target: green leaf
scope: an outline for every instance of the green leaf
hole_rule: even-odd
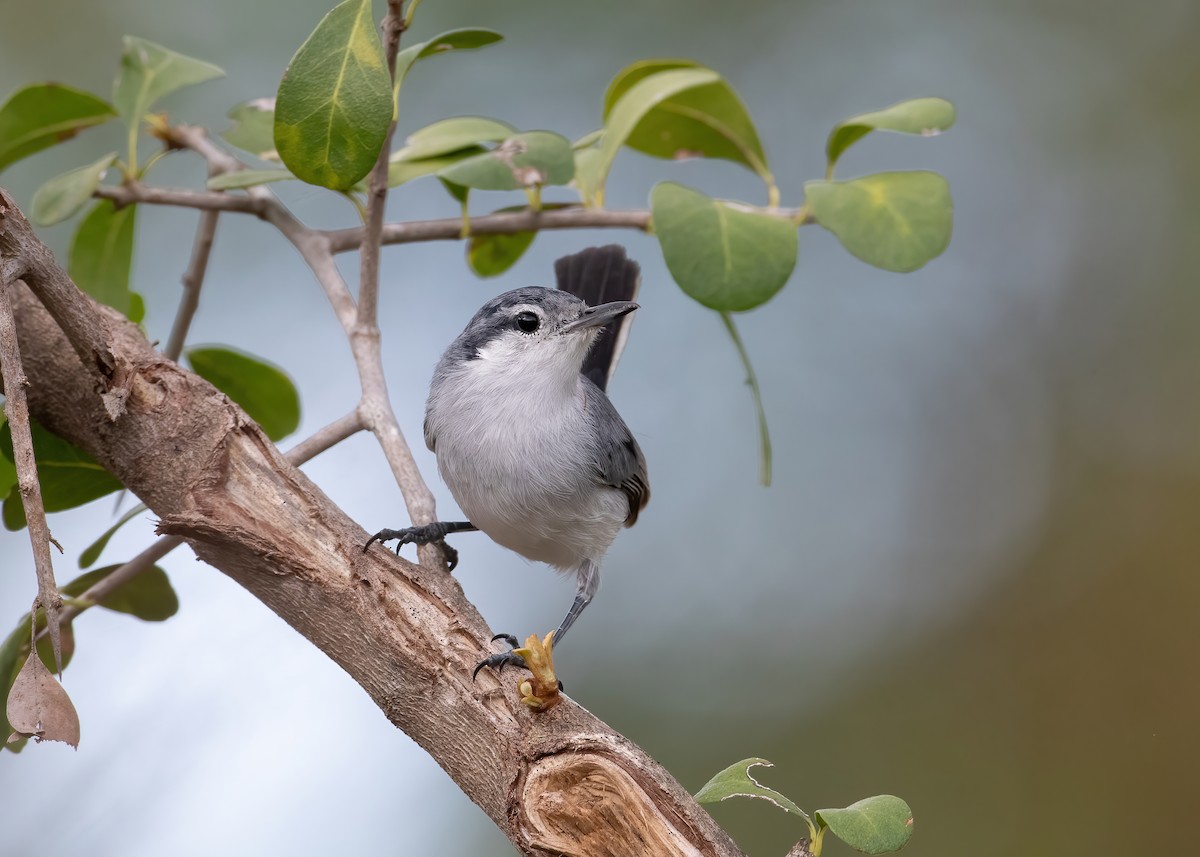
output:
[[[772,763],[762,758],[749,758],[738,762],[719,772],[703,787],[694,795],[698,803],[714,803],[738,796],[764,799],[787,811],[808,820],[808,816],[792,801],[777,791],[761,785],[749,774],[750,769],[757,766],[772,767]]]
[[[56,83],[30,84],[14,92],[0,108],[0,172],[16,161],[61,142],[71,139],[84,129],[101,124],[117,115],[113,107],[106,102],[89,93]]]
[[[575,174],[571,184],[579,192],[581,199],[586,205],[598,207],[599,203],[596,196],[599,189],[599,175],[602,159],[602,154],[598,145],[584,148],[576,148],[574,152]]]
[[[419,60],[457,50],[474,50],[502,41],[503,35],[488,29],[476,28],[454,30],[443,33],[426,42],[416,44],[403,49],[397,54],[395,78],[397,90],[411,67]]]
[[[202,347],[189,349],[186,353],[191,368],[244,409],[250,417],[256,421],[271,440],[277,441],[293,432],[299,426],[300,414],[299,396],[290,378],[279,368],[249,354],[225,347]]]
[[[497,276],[507,271],[527,250],[532,244],[536,236],[534,231],[514,233],[510,235],[472,235],[467,250],[468,265],[477,276],[486,278]]]
[[[830,134],[827,143],[827,156],[830,172],[839,158],[851,145],[874,130],[933,136],[950,128],[955,122],[955,109],[952,103],[944,99],[932,97],[903,101],[882,110],[855,116],[836,125]]]
[[[113,611],[132,615],[146,621],[164,621],[178,612],[178,599],[165,572],[157,564],[144,570],[118,586],[100,600],[97,605]],[[63,595],[77,598],[124,564],[117,564],[90,571],[76,578],[61,588]]]
[[[723,78],[717,77],[713,82],[685,89],[660,101],[646,111],[625,140],[625,145],[653,157],[672,159],[695,157],[719,158],[742,164],[772,183],[765,154],[753,123],[741,99]],[[621,98],[638,84],[658,74],[684,69],[711,71],[689,60],[667,59],[636,62],[622,70],[610,84],[604,99],[604,114],[606,122]]]
[[[75,639],[72,622],[60,622],[60,643],[61,665],[64,670],[69,665],[75,651]],[[47,634],[36,642],[36,646],[39,657],[50,672],[57,672],[52,641]],[[40,634],[46,626],[44,611],[38,609],[37,628]],[[22,622],[23,629],[26,624]]]
[[[704,305],[722,312],[744,311],[765,303],[785,285],[796,263],[798,251],[797,227],[788,220],[729,203],[716,201],[696,191],[674,183],[664,182],[655,186],[650,195],[653,224],[669,271],[685,293]]]
[[[19,481],[14,462],[7,456],[0,454],[0,501],[6,498]],[[0,435],[8,432],[7,422],[2,413],[0,413]],[[3,675],[2,669],[0,670],[0,679]],[[0,736],[1,744],[3,736]]]
[[[394,154],[389,164],[388,186],[394,188],[418,178],[436,173],[466,158],[487,151],[477,145],[445,155],[415,160],[399,158]]]
[[[902,799],[889,795],[880,795],[861,800],[846,808],[817,810],[814,814],[819,825],[828,828],[839,838],[855,849],[868,854],[879,854],[899,850],[910,838],[913,827],[913,816],[910,808]]]
[[[906,272],[917,270],[946,249],[950,241],[953,221],[953,206],[948,183],[940,174],[926,171],[877,173],[849,181],[811,181],[805,184],[806,204],[816,221],[837,236],[847,250],[863,261],[889,271]]]
[[[81,505],[120,489],[121,483],[86,453],[31,421],[34,450],[44,506],[47,512],[61,511]],[[11,491],[3,505],[3,517],[6,528],[17,531],[25,526],[25,517],[19,491]],[[0,430],[0,451],[11,463],[14,459],[10,428],[6,423]]]
[[[139,504],[126,513],[97,539],[81,553],[78,563],[80,568],[84,569],[94,564],[117,530],[136,516],[147,511],[147,507],[143,504]]]
[[[31,218],[40,225],[50,226],[69,218],[85,205],[99,186],[106,171],[117,158],[117,152],[112,152],[90,164],[62,174],[44,183],[33,196],[31,207]]]
[[[574,176],[574,155],[569,141],[560,135],[546,131],[529,131],[509,137],[493,150],[463,160],[440,171],[437,175],[449,182],[473,189],[498,191],[515,190],[533,186],[568,184]]]
[[[158,100],[182,88],[204,82],[224,75],[223,70],[216,66],[175,52],[149,41],[137,37],[125,36],[120,69],[114,85],[113,101],[118,111],[130,127],[130,134],[135,135],[139,122]]]
[[[471,116],[449,118],[435,122],[413,133],[406,138],[404,147],[391,156],[396,160],[414,161],[445,155],[487,142],[501,142],[516,133],[516,129],[506,123],[484,117]]]
[[[112,200],[100,200],[91,209],[79,225],[70,248],[68,260],[68,273],[79,288],[101,302],[118,310],[136,323],[140,322],[144,314],[144,307],[139,296],[129,289],[137,208],[133,204],[117,210]]]
[[[275,149],[274,130],[275,100],[271,98],[259,98],[237,105],[229,111],[228,117],[235,122],[234,127],[222,133],[222,137],[232,145],[250,153],[263,160],[279,161],[279,156]]]
[[[293,180],[298,178],[287,169],[264,169],[262,170],[243,170],[236,172],[217,175],[210,179],[207,184],[209,190],[219,190],[240,189],[263,184],[285,180]]]
[[[392,82],[372,16],[370,0],[345,0],[328,13],[294,56],[280,84],[276,100],[274,133],[276,148],[284,164],[302,181],[337,190],[348,190],[372,170],[393,117]]]
[[[625,144],[644,118],[658,105],[684,91],[711,84],[720,80],[720,76],[714,71],[698,68],[683,68],[660,72],[635,83],[618,99],[606,116],[604,132],[600,145],[601,153],[597,174],[598,195],[601,199],[607,175],[620,147]]]

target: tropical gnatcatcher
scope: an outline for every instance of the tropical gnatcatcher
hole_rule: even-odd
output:
[[[639,268],[618,245],[609,245],[561,258],[556,264],[558,288],[528,287],[508,291],[485,303],[443,355],[434,372],[427,404],[424,431],[427,446],[436,454],[439,471],[469,521],[435,523],[398,530],[383,529],[367,542],[398,540],[396,545],[442,543],[452,569],[458,555],[442,541],[450,533],[480,530],[502,546],[576,576],[577,595],[552,640],[557,644],[591,601],[598,587],[601,559],[623,526],[631,526],[650,497],[646,463],[638,444],[605,393],[627,335],[639,281]],[[508,652],[489,656],[476,667],[525,666],[521,656]],[[504,633],[496,636],[515,647],[517,638]]]

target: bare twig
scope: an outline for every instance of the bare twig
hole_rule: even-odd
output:
[[[191,323],[199,306],[199,298],[214,240],[219,213],[215,210],[207,210],[201,214],[188,267],[182,278],[183,293],[164,354],[172,360],[178,360],[183,350]]]
[[[369,176],[367,206],[367,214],[360,244],[360,285],[356,329],[368,330],[377,326],[377,302],[380,249],[388,186],[389,156],[397,123],[394,111],[375,164]],[[397,54],[401,35],[406,26],[403,14],[403,0],[388,0],[388,12],[382,23],[386,58],[390,76],[394,87]]]
[[[93,194],[98,198],[109,199],[122,206],[138,203],[146,203],[204,210],[239,212],[264,217],[262,201],[254,196],[229,194],[221,192],[199,191],[157,187],[134,182],[117,186],[100,186]]]
[[[45,611],[47,629],[51,639],[57,673],[62,673],[60,618],[62,599],[55,582],[50,547],[51,537],[46,519],[37,472],[26,393],[28,382],[24,372],[9,292],[18,280],[12,275],[17,266],[9,266],[8,275],[0,280],[0,370],[3,376],[5,399],[4,409],[10,427],[19,487],[31,542],[38,584],[37,602]]]
[[[365,428],[362,423],[357,410],[349,413],[319,430],[308,438],[295,445],[284,455],[292,465],[299,465],[304,463]]]

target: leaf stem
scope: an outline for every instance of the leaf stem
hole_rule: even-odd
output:
[[[719,313],[737,350],[747,374],[747,383],[750,387],[755,407],[759,430],[760,446],[760,478],[764,486],[770,486],[772,478],[772,450],[767,421],[758,380],[747,350],[734,323],[732,316],[728,311]]]

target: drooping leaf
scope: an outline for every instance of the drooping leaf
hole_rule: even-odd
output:
[[[449,154],[435,157],[412,160],[393,156],[389,163],[388,186],[394,188],[421,177],[434,174],[464,159],[485,151],[482,147],[472,146]]]
[[[14,92],[0,108],[0,172],[16,161],[56,144],[70,139],[86,128],[101,124],[118,115],[113,107],[106,102],[89,93],[57,83],[30,84]]]
[[[79,224],[70,248],[68,259],[68,272],[79,288],[101,302],[125,314],[131,321],[140,322],[145,311],[140,297],[130,290],[130,281],[137,206],[130,205],[117,209],[112,200],[99,200]]]
[[[404,147],[392,155],[395,160],[416,161],[445,155],[487,142],[500,142],[516,133],[516,129],[504,122],[477,116],[461,116],[437,121],[414,132],[406,138]]]
[[[78,506],[122,488],[121,483],[86,453],[31,421],[33,443],[44,507],[47,512],[59,511]],[[25,516],[19,492],[13,490],[3,503],[3,517],[6,528],[16,530],[25,526]],[[6,423],[0,431],[0,451],[11,463],[14,459],[10,427]]]
[[[467,248],[467,260],[469,266],[478,277],[492,277],[500,275],[510,269],[532,244],[536,236],[535,231],[514,233],[510,235],[472,235]]]
[[[569,140],[555,133],[546,131],[529,131],[509,137],[492,150],[460,161],[440,171],[437,175],[449,182],[469,188],[494,191],[516,190],[528,187],[547,185],[563,185],[570,182],[574,174],[574,157]]]
[[[903,101],[882,110],[859,115],[843,121],[834,127],[827,141],[827,158],[831,169],[843,153],[858,140],[875,130],[932,136],[948,129],[953,125],[956,117],[953,103],[941,98],[929,97]]]
[[[66,742],[73,747],[78,747],[80,735],[78,715],[67,693],[38,657],[27,657],[9,692],[6,707],[6,715],[13,731],[27,737]]]
[[[826,826],[839,838],[855,849],[868,854],[880,854],[899,850],[911,837],[913,826],[913,814],[906,802],[892,795],[880,795],[861,800],[846,808],[817,810],[814,814],[819,825]]]
[[[669,159],[696,157],[719,158],[742,164],[761,176],[769,178],[766,156],[750,116],[739,96],[722,77],[709,83],[685,89],[658,102],[644,113],[625,141],[625,145],[651,156]],[[665,59],[636,62],[622,70],[610,84],[604,99],[604,114],[606,121],[623,96],[639,83],[658,74],[683,69],[707,69],[689,60]]]
[[[602,158],[602,154],[599,145],[581,148],[576,147],[574,151],[575,174],[571,184],[579,193],[584,205],[595,206],[599,204],[596,197],[599,187],[599,174]]]
[[[275,149],[274,130],[275,98],[259,98],[237,105],[229,111],[228,116],[236,124],[221,135],[227,142],[263,160],[278,161],[279,157]]]
[[[293,383],[283,370],[249,354],[226,347],[202,347],[189,349],[186,356],[192,369],[244,409],[250,417],[256,421],[271,440],[278,441],[298,428],[300,417],[299,396]]]
[[[596,174],[598,193],[602,195],[608,173],[618,152],[648,113],[661,103],[687,90],[715,83],[721,79],[715,71],[697,68],[682,68],[660,72],[637,82],[623,93],[606,116],[603,136],[600,145],[601,154]]]
[[[81,553],[78,562],[80,568],[84,569],[94,564],[115,533],[119,529],[135,517],[147,511],[147,507],[143,504],[138,504],[126,513]]]
[[[488,29],[474,28],[453,30],[441,34],[428,41],[412,45],[399,51],[396,58],[396,70],[395,74],[397,90],[411,67],[419,60],[439,55],[446,52],[477,49],[502,41],[503,35]]]
[[[750,769],[757,766],[772,767],[772,763],[762,758],[749,758],[738,762],[719,772],[694,795],[698,803],[714,803],[738,796],[764,799],[787,811],[807,820],[808,816],[792,801],[777,791],[761,785],[749,774]]]
[[[309,183],[337,190],[351,189],[374,166],[393,116],[392,86],[383,51],[373,20],[370,0],[345,0],[328,13],[294,56],[280,84],[276,100],[274,138],[281,160],[296,176]]]
[[[156,564],[140,572],[112,590],[99,601],[98,605],[112,611],[129,614],[145,621],[164,621],[178,612],[178,598],[165,572]],[[84,573],[61,588],[63,595],[77,598],[123,565],[115,564]]]
[[[106,171],[117,158],[117,152],[112,152],[94,162],[59,175],[43,184],[35,193],[31,205],[31,218],[41,226],[51,226],[72,216],[88,202],[103,178]]]
[[[953,222],[953,205],[948,182],[938,174],[926,171],[878,173],[847,181],[811,181],[805,184],[806,202],[815,220],[838,237],[847,250],[863,261],[889,271],[908,272],[918,269],[943,252],[950,242]]]
[[[797,227],[787,220],[730,203],[716,201],[697,191],[666,181],[655,186],[650,195],[653,224],[669,271],[685,293],[704,305],[723,312],[745,311],[765,303],[785,285],[796,263],[798,252]]]
[[[208,181],[207,186],[210,190],[219,190],[240,189],[268,183],[286,180],[296,180],[296,176],[286,169],[264,169],[262,170],[242,170],[237,172],[221,174],[213,177]]]

